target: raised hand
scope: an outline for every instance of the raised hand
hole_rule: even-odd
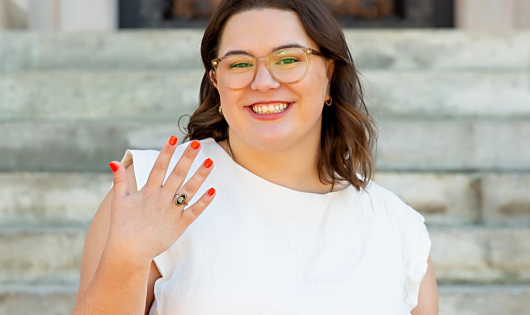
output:
[[[194,140],[188,146],[170,174],[165,183],[163,183],[171,158],[175,152],[177,139],[172,136],[163,146],[159,155],[156,160],[145,185],[137,192],[130,194],[126,170],[122,164],[116,161],[110,163],[113,173],[114,189],[111,207],[111,216],[110,227],[107,245],[134,263],[145,264],[169,248],[184,232],[191,223],[199,216],[215,197],[215,189],[211,188],[195,203],[185,209],[175,203],[175,193],[187,195],[187,201],[191,200],[213,168],[213,161],[209,158],[205,160],[193,176],[185,184],[184,181],[194,160],[200,150],[201,143]]]

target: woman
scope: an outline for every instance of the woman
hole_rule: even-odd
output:
[[[205,72],[200,91],[200,105],[189,120],[187,140],[193,140],[177,147],[177,138],[171,137],[159,152],[151,150],[128,150],[122,162],[112,162],[113,187],[100,206],[88,233],[83,256],[80,286],[74,314],[398,314],[429,315],[438,313],[437,287],[429,254],[431,242],[422,216],[390,192],[369,181],[374,169],[372,149],[375,139],[374,124],[366,112],[356,71],[341,29],[319,0],[223,0],[206,28],[201,49]]]

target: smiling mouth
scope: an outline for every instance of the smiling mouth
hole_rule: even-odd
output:
[[[261,114],[268,114],[279,113],[284,111],[293,103],[271,103],[267,104],[258,104],[251,106],[250,105],[251,109],[254,113]]]

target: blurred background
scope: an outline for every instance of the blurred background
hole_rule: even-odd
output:
[[[530,0],[326,0],[326,4],[343,27],[355,60],[363,76],[370,111],[380,126],[376,181],[393,191],[425,217],[432,242],[431,253],[440,293],[440,315],[471,315],[530,314]],[[198,104],[198,91],[203,72],[199,50],[203,27],[219,0],[0,0],[0,314],[70,314],[75,301],[84,239],[93,215],[112,184],[108,162],[122,159],[126,149],[159,149],[170,134],[182,137],[177,127],[180,116],[191,113]]]

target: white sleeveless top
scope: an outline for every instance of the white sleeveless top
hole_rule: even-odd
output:
[[[213,138],[201,140],[202,148],[189,173],[188,179],[207,157],[211,158],[216,164],[210,175],[189,204],[193,203],[210,187],[216,188],[216,197],[210,205],[169,249],[154,259],[162,277],[156,281],[154,289],[155,298],[149,315],[263,315],[326,314],[399,315],[408,314],[417,304],[420,284],[426,272],[431,241],[422,216],[391,192],[372,182],[365,190],[358,191],[350,185],[346,189],[325,194],[306,193],[292,190],[265,180],[237,164]],[[138,189],[143,187],[159,153],[155,150],[127,150],[122,163],[128,166],[132,158]],[[178,146],[168,170],[168,176],[189,142]]]

